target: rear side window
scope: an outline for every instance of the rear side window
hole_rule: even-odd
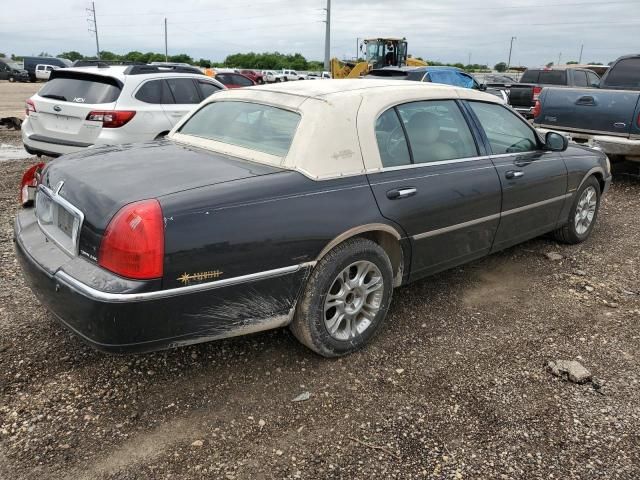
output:
[[[606,78],[606,86],[618,87],[635,88],[640,87],[640,58],[628,58],[620,61],[611,68]]]
[[[415,72],[409,71],[407,75],[406,79],[412,81],[422,81],[423,77],[424,77],[425,73],[424,71],[417,71]]]
[[[393,167],[411,164],[411,160],[405,134],[396,110],[393,108],[388,110],[377,119],[375,127],[375,132],[381,159],[383,167]]]
[[[584,87],[588,86],[587,76],[586,72],[582,71],[574,71],[574,82],[576,86]]]
[[[215,93],[219,92],[222,89],[216,85],[210,82],[205,81],[201,80],[198,80],[198,86],[200,89],[202,96],[202,98],[206,98]]]
[[[397,107],[397,111],[404,122],[414,163],[428,163],[477,156],[478,152],[473,137],[466,121],[455,101],[451,100],[443,100],[441,101],[433,101],[415,102],[401,105]]]
[[[265,105],[245,102],[229,101],[221,101],[207,104],[190,117],[180,130],[180,133],[213,140],[254,150],[281,157],[286,155],[292,142],[300,117],[299,113]]]
[[[539,77],[538,83],[542,84],[557,85],[567,85],[566,75],[566,71],[562,70],[549,70],[547,71],[541,71]]]
[[[521,118],[503,106],[495,104],[476,102],[469,102],[480,123],[488,138],[493,155],[524,152],[537,150],[538,146],[536,135]]]
[[[143,102],[153,104],[170,104],[174,103],[169,89],[165,85],[163,80],[153,80],[144,83],[136,93],[135,98]]]
[[[539,70],[526,70],[522,76],[520,80],[520,83],[538,83],[538,80],[540,72]]]
[[[200,98],[199,93],[193,80],[188,78],[174,78],[166,80],[167,83],[175,100],[175,104],[196,104],[200,103]]]
[[[56,99],[62,101],[91,104],[104,104],[116,102],[120,94],[121,88],[111,83],[104,82],[97,78],[86,79],[82,78],[70,78],[60,77],[49,80],[38,93],[41,97]]]

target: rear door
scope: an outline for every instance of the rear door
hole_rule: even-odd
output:
[[[140,84],[134,93],[134,97],[138,102],[135,108],[137,112],[134,120],[137,133],[143,134],[140,140],[154,138],[160,134],[169,131],[173,126],[171,119],[164,108],[165,103],[169,105],[173,104],[173,97],[166,82],[162,79],[151,79]]]
[[[102,129],[102,122],[87,121],[88,113],[96,111],[114,110],[122,89],[122,82],[112,77],[76,72],[60,70],[55,72],[54,78],[48,81],[32,99],[35,105],[36,112],[29,115],[29,122],[35,134],[45,137],[91,145],[99,135]]]
[[[521,242],[552,230],[557,226],[562,208],[567,199],[567,171],[561,153],[544,150],[533,128],[519,116],[507,108],[501,105],[470,100],[467,104],[482,129],[502,186],[502,199],[501,218],[493,249],[498,250]]]
[[[501,186],[494,166],[474,137],[458,102],[454,100],[432,100],[399,105],[384,112],[376,121],[376,136],[383,167],[381,171],[367,175],[382,215],[402,226],[412,242],[411,279],[416,279],[485,255],[489,252],[498,226],[500,210]]]
[[[163,108],[168,116],[172,126],[176,125],[178,121],[193,109],[195,105],[199,104],[201,100],[200,93],[194,78],[185,77],[180,78],[166,78],[166,84],[168,87],[174,103],[169,103],[163,104]]]

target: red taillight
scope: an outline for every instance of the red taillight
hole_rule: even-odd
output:
[[[135,116],[136,112],[134,111],[91,111],[85,119],[92,121],[102,122],[104,128],[118,128],[123,126],[131,120]]]
[[[541,111],[541,104],[539,100],[536,100],[535,105],[532,111],[532,114],[534,118],[536,118],[540,115]]]
[[[637,119],[637,125],[639,129],[640,127],[640,114],[639,112]]]
[[[537,101],[542,90],[542,87],[536,86],[534,86],[532,92],[532,99],[534,102]]]
[[[163,217],[159,201],[152,199],[129,204],[120,209],[110,222],[106,230],[99,249],[98,264],[102,267],[124,277],[135,279],[151,279],[163,277],[164,235]]]
[[[46,164],[42,163],[38,163],[27,170],[23,175],[21,182],[19,200],[21,204],[26,207],[33,203],[35,196],[35,190],[39,181],[39,174]]]
[[[36,111],[35,105],[33,101],[29,99],[27,101],[26,99],[25,109],[25,113],[27,117],[28,115],[29,117],[30,113],[35,113]]]

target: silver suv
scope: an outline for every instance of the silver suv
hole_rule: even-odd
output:
[[[26,118],[22,126],[22,137],[25,148],[31,154],[57,156],[97,145],[132,143],[152,140],[166,135],[178,121],[204,99],[226,87],[219,82],[198,72],[194,67],[147,65],[111,66],[97,66],[60,69],[51,73],[51,79],[34,95],[26,103]]]

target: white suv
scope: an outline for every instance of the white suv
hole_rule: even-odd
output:
[[[197,72],[194,67],[138,65],[119,65],[70,68],[56,70],[51,73],[51,78],[40,90],[26,102],[26,118],[22,125],[22,139],[26,150],[31,154],[57,156],[97,145],[119,144],[149,141],[166,135],[178,121],[204,99],[226,87],[217,81]]]

